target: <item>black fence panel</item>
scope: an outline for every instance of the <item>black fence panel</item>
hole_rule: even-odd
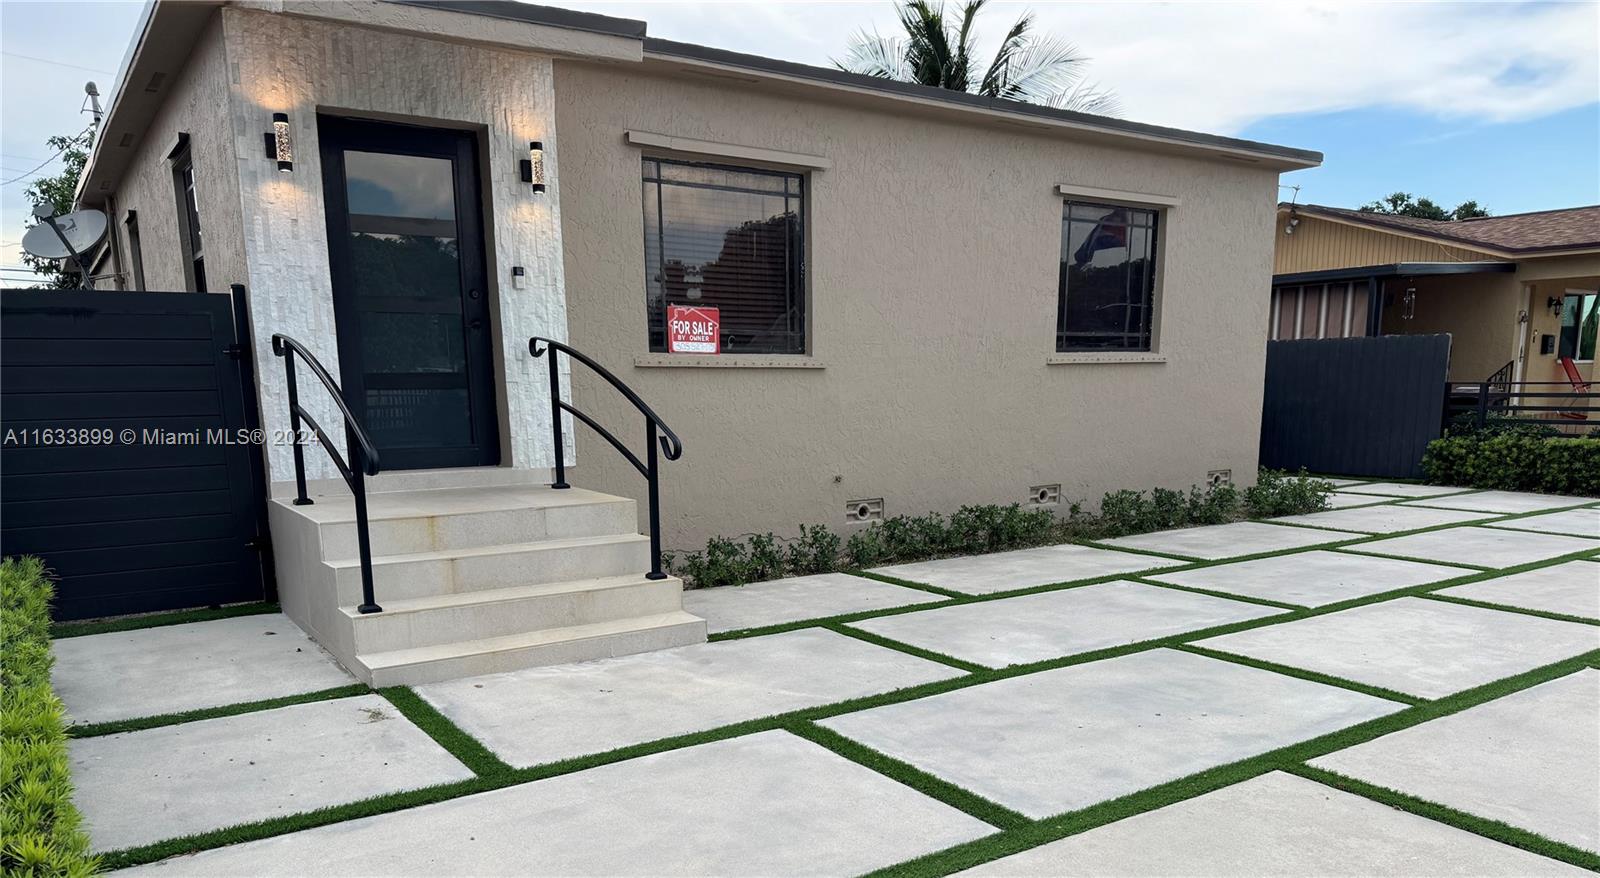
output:
[[[1282,341],[1268,342],[1260,455],[1261,466],[1366,477],[1412,478],[1421,476],[1421,460],[1428,442],[1440,436],[1451,337],[1441,334]]]
[[[248,433],[256,426],[247,344],[236,344],[234,307],[228,295],[190,293],[6,290],[0,302],[0,554],[37,554],[58,577],[56,618],[75,619],[256,600],[264,598],[263,556],[266,544],[260,450]]]

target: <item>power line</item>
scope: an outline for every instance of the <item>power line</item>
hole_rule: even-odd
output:
[[[9,185],[22,180],[33,174],[60,157],[72,144],[77,138],[94,128],[94,124],[92,123],[71,138],[66,146],[61,148],[53,155],[22,175],[0,182],[0,185]]]
[[[8,51],[0,52],[5,56],[74,69],[111,76],[117,75],[111,71],[79,65]]]

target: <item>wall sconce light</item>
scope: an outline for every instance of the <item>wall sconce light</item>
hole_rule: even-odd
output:
[[[1563,299],[1552,296],[1547,298],[1547,308],[1553,316],[1561,313],[1563,305]]]
[[[273,130],[265,135],[266,156],[276,160],[278,170],[287,173],[293,170],[293,147],[287,113],[274,113],[272,117]]]
[[[531,192],[540,193],[546,191],[546,181],[544,155],[544,150],[541,141],[530,141],[529,146],[529,158],[521,161],[520,165],[522,181],[530,184]]]

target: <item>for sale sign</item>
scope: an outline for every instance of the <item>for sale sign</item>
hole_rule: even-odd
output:
[[[667,312],[667,348],[670,353],[720,354],[720,313],[717,307],[669,305]]]

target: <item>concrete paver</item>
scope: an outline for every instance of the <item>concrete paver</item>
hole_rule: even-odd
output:
[[[684,610],[707,620],[709,633],[753,628],[811,619],[945,600],[943,596],[843,573],[830,573],[753,583],[741,586],[687,590],[683,596]]]
[[[1016,677],[824,720],[819,724],[1036,819],[1073,810],[1392,713],[1404,705],[1333,687],[1176,650],[1160,649]]]
[[[357,682],[283,614],[274,613],[54,640],[53,685],[74,724],[97,723],[186,711],[306,693]]]
[[[124,873],[169,876],[454,876],[510,874],[564,876],[857,875],[993,833],[995,828],[814,744],[784,732],[772,731],[658,754],[490,792],[168,860]]]
[[[989,667],[1035,662],[1277,614],[1279,609],[1132,582],[1115,581],[1063,590],[908,613],[850,623],[852,627]]]
[[[379,695],[369,695],[306,704],[120,734],[70,740],[69,751],[77,805],[83,815],[95,851],[107,851],[400,791],[467,779],[474,775]]]
[[[1370,507],[1351,508],[1275,518],[1273,522],[1316,526],[1365,533],[1392,533],[1482,520],[1494,517],[1494,513],[1486,513],[1389,504]]]
[[[1318,672],[1425,698],[1438,698],[1600,648],[1600,627],[1419,598],[1408,597],[1198,641],[1198,646]]]
[[[1487,525],[1491,527],[1585,537],[1600,540],[1600,508],[1578,508],[1524,517]]]
[[[1505,568],[1546,560],[1575,552],[1600,550],[1600,541],[1560,535],[1532,533],[1474,526],[1466,526],[1377,540],[1352,546],[1351,550],[1426,560],[1467,564],[1490,568]]]
[[[1585,876],[1587,871],[1286,773],[1272,773],[1056,841],[958,873],[964,876],[1275,876],[1309,878],[1332,876],[1459,876],[1465,878],[1480,876]]]
[[[1600,671],[1588,669],[1313,760],[1313,765],[1489,819],[1497,820],[1593,852],[1600,852],[1600,742]]]
[[[1148,579],[1306,606],[1317,606],[1413,586],[1469,575],[1473,572],[1462,568],[1328,551],[1311,551],[1283,556],[1274,556],[1189,570],[1150,574]]]
[[[1417,501],[1414,505],[1475,511],[1485,511],[1506,514],[1524,513],[1542,510],[1558,510],[1593,503],[1596,498],[1506,491],[1489,490],[1447,497],[1438,497]]]
[[[1347,493],[1367,494],[1389,497],[1422,498],[1453,494],[1458,494],[1471,490],[1466,488],[1408,483],[1384,482],[1369,482],[1355,485],[1341,486],[1340,490]]]
[[[1363,534],[1301,528],[1251,521],[1178,529],[1103,540],[1105,544],[1188,557],[1212,560],[1313,546],[1361,537]]]
[[[701,644],[579,664],[535,668],[418,686],[415,690],[459,726],[513,766],[530,766],[796,710],[959,676],[957,669],[822,629],[803,629],[779,634]]]
[[[1439,594],[1534,610],[1600,619],[1600,570],[1583,561],[1572,561],[1533,570],[1441,590]]]
[[[1055,545],[1015,551],[941,559],[875,568],[872,572],[968,594],[983,594],[1174,566],[1181,562],[1150,556],[1075,545]]]

